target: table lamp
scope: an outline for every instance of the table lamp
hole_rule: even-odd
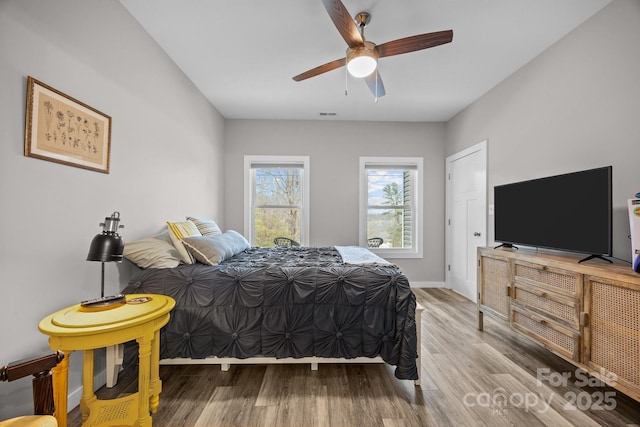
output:
[[[120,212],[115,212],[109,217],[105,218],[105,222],[98,224],[103,227],[102,233],[95,236],[92,240],[87,258],[88,261],[101,261],[102,265],[101,273],[101,297],[104,297],[104,290],[105,262],[121,262],[123,258],[124,244],[124,238],[117,233],[118,228],[124,228],[124,226],[119,224],[120,216]]]

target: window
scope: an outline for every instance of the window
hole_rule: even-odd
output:
[[[252,245],[265,247],[274,245],[274,237],[287,237],[303,245],[308,245],[309,225],[309,158],[304,156],[245,156],[245,228],[248,232],[249,240]]]
[[[421,187],[422,179],[423,159],[419,157],[402,158],[390,157],[360,157],[360,217],[359,244],[370,248],[381,256],[392,258],[415,258],[422,257],[422,217],[421,213],[422,201]],[[368,239],[382,238],[382,243],[378,246],[372,243],[368,244]]]

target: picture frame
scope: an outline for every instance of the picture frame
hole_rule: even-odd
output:
[[[27,88],[24,155],[27,156],[108,174],[110,166],[111,117],[88,105],[28,75]]]

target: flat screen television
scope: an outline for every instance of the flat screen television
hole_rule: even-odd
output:
[[[494,211],[495,241],[505,246],[520,245],[583,253],[599,257],[612,255],[612,166],[599,168],[507,184],[494,186]]]

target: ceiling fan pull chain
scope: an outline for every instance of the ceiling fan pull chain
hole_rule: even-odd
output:
[[[346,66],[345,68],[345,96],[349,95],[348,94],[348,71]]]

